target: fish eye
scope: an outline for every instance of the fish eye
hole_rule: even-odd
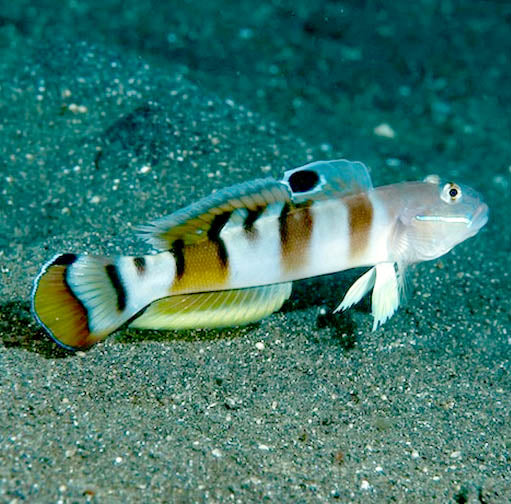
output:
[[[453,203],[461,198],[462,194],[461,188],[455,183],[450,182],[444,185],[442,192],[442,196],[441,194],[442,199],[448,203]]]

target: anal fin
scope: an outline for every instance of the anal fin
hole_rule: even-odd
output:
[[[249,324],[257,321],[278,310],[289,297],[291,293],[292,283],[278,284],[242,289],[208,292],[195,294],[179,295],[163,298],[154,302],[137,318],[131,323],[130,327],[145,329],[169,329],[214,328]]]

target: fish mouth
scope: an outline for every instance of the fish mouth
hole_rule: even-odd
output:
[[[488,221],[489,207],[485,203],[481,203],[478,207],[472,216],[472,221],[470,227],[472,230],[477,231],[483,227]]]

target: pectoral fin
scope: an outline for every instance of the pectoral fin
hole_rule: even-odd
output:
[[[171,296],[154,302],[137,318],[130,325],[131,327],[147,329],[180,329],[225,327],[253,323],[278,310],[291,294],[292,283],[287,283],[251,288]]]
[[[334,311],[334,313],[345,310],[357,303],[372,289],[375,284],[376,272],[376,267],[373,267],[355,281],[348,291],[340,304]]]
[[[373,331],[375,330],[391,317],[397,309],[400,301],[401,283],[400,276],[398,276],[394,263],[389,262],[378,264],[359,277],[349,289],[340,305],[336,308],[335,312],[345,310],[357,303],[372,289],[372,314],[374,318]]]
[[[381,263],[376,266],[376,279],[372,296],[372,314],[374,318],[373,327],[373,331],[375,330],[393,315],[399,305],[399,285],[394,263]]]

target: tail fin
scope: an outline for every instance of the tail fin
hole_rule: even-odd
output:
[[[35,281],[32,297],[32,310],[35,317],[57,343],[69,349],[87,348],[106,337],[134,315],[127,307],[126,292],[113,260],[103,256],[64,254],[56,257],[43,267]]]

